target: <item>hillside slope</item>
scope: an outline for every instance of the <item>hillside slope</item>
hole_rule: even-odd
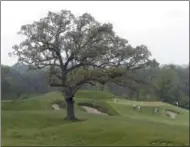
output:
[[[23,101],[2,102],[2,145],[45,145],[98,145],[136,145],[177,145],[189,145],[189,111],[165,103],[157,102],[140,102],[130,101],[122,99],[118,99],[116,103],[114,102],[113,95],[104,92],[88,91],[79,91],[76,96],[76,106],[75,108],[77,117],[81,119],[81,121],[70,123],[72,122],[64,121],[65,111],[65,105],[59,110],[52,110],[52,104],[59,100],[63,100],[63,96],[58,92],[53,92],[43,95],[37,97],[33,97]],[[97,115],[88,113],[80,108],[81,105],[91,106],[110,115]],[[165,115],[165,110],[171,109],[179,113],[174,120]],[[133,104],[137,105],[141,105],[141,111],[133,110]],[[159,107],[160,111],[157,113],[152,113],[152,108]]]

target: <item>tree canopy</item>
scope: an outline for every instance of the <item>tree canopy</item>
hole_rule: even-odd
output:
[[[71,100],[79,88],[86,83],[94,84],[96,82],[103,84],[111,82],[117,83],[125,86],[129,86],[138,83],[146,83],[141,79],[139,79],[138,72],[140,70],[158,66],[157,60],[151,58],[151,54],[145,45],[140,45],[136,47],[132,47],[127,40],[117,35],[113,30],[112,24],[108,23],[101,24],[93,18],[90,14],[86,13],[78,17],[74,16],[70,11],[64,10],[57,13],[49,12],[47,16],[31,24],[23,25],[18,33],[25,36],[25,40],[18,45],[13,46],[14,51],[13,54],[19,57],[18,61],[26,64],[30,66],[30,68],[36,69],[49,68],[49,77],[51,86],[58,86],[63,87],[63,92],[66,100]],[[121,79],[124,75],[126,80]]]
[[[55,80],[50,84],[53,86],[62,86],[68,88],[74,89],[79,87],[83,84],[95,81],[103,83],[121,75],[126,72],[134,71],[152,66],[157,65],[156,59],[151,60],[150,58],[151,54],[145,45],[141,45],[134,48],[129,44],[127,40],[116,35],[111,24],[99,24],[91,15],[86,13],[79,17],[76,17],[69,11],[64,10],[58,13],[49,12],[48,16],[34,22],[33,24],[23,25],[18,33],[25,36],[27,38],[19,45],[14,45],[14,54],[19,56],[19,60],[27,64],[32,68],[39,68],[50,67],[50,78]],[[59,84],[58,79],[62,81]]]

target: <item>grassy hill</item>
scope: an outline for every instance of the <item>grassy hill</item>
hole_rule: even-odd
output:
[[[2,101],[2,145],[6,146],[34,145],[57,145],[61,146],[66,145],[90,145],[94,146],[107,145],[111,146],[124,145],[122,146],[131,145],[152,145],[150,146],[159,145],[165,146],[168,145],[189,145],[189,111],[161,102],[139,102],[122,99],[118,99],[114,104],[113,95],[107,92],[89,91],[79,91],[76,95],[76,101],[75,105],[76,115],[82,121],[74,122],[69,122],[64,120],[65,112],[65,106],[64,102],[61,110],[52,110],[52,105],[57,101],[65,100],[60,92],[53,92],[43,95],[35,97],[32,97],[26,100],[10,101]],[[107,116],[88,113],[81,108],[82,105],[90,106],[108,114]],[[179,113],[175,119],[168,118],[165,113],[168,108]],[[133,104],[141,106],[141,111],[133,110]],[[152,111],[154,107],[158,107],[160,111],[157,114]]]

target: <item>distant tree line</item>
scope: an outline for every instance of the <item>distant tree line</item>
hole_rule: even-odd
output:
[[[174,65],[163,65],[159,67],[155,68],[151,68],[145,69],[138,71],[138,75],[143,79],[145,79],[150,82],[151,82],[152,86],[146,86],[134,85],[130,83],[131,85],[127,87],[120,85],[109,83],[105,85],[97,84],[93,86],[89,84],[85,84],[81,89],[88,90],[96,90],[107,91],[111,92],[117,96],[127,98],[127,99],[148,101],[157,100],[166,102],[175,105],[177,101],[180,107],[184,108],[189,109],[189,65],[187,66]],[[48,83],[48,78],[46,70],[35,70],[30,71],[26,65],[20,64],[16,64],[10,67],[10,66],[1,65],[1,91],[2,99],[24,99],[29,97],[33,95],[43,94],[52,91],[57,89],[55,88],[51,88]]]

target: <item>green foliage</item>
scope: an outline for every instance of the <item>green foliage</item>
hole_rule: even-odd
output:
[[[174,103],[179,102],[180,106],[182,106],[180,100],[180,99],[184,99],[182,98],[184,94],[181,86],[185,83],[182,83],[183,79],[180,79],[179,75],[178,77],[179,72],[177,71],[181,71],[185,70],[183,68],[172,65],[166,65],[162,67],[161,67],[158,73],[157,74],[157,78],[154,80],[154,84],[155,82],[157,88],[155,92],[157,96],[158,96],[160,100],[176,105],[176,104]],[[187,97],[186,102],[189,101]],[[189,97],[189,93],[187,96]],[[185,73],[188,74],[188,73],[189,72]],[[183,107],[185,106],[184,104]]]
[[[179,106],[185,108],[189,109],[189,88],[188,77],[189,71],[187,67],[176,66],[174,69],[169,66],[164,68],[150,69],[143,73],[138,73],[144,78],[148,78],[152,77],[152,83],[158,88],[156,89],[146,86],[138,86],[139,96],[137,98],[136,92],[130,89],[119,86],[115,84],[104,84],[105,90],[100,94],[96,94],[102,92],[97,92],[98,87],[89,85],[85,86],[81,89],[85,90],[77,92],[77,97],[86,98],[90,97],[94,99],[104,98],[108,98],[108,99],[113,97],[113,95],[108,93],[108,91],[118,96],[126,97],[127,99],[140,100],[148,101],[159,100],[163,100],[164,96],[161,95],[168,95],[165,99],[168,103],[174,104],[177,100],[179,102]],[[22,65],[18,66],[8,67],[2,65],[2,78],[1,82],[2,86],[2,99],[26,99],[30,97],[39,93],[43,93],[47,91],[58,90],[57,88],[50,89],[47,82],[43,76],[38,75],[45,75],[46,71],[36,71],[35,75],[32,71],[24,70],[26,66]],[[89,90],[94,90],[95,94],[87,91]],[[169,90],[166,90],[166,86],[170,87]],[[168,77],[169,83],[166,82]],[[19,92],[22,94],[18,97]],[[20,70],[22,74],[18,74]],[[22,92],[19,90],[22,89]]]
[[[74,16],[69,10],[63,10],[56,13],[52,12],[48,12],[47,16],[42,18],[34,23],[21,26],[19,33],[27,38],[19,44],[13,46],[13,50],[12,55],[16,55],[18,57],[18,61],[26,64],[33,69],[41,69],[46,68],[49,72],[49,82],[51,86],[60,86],[66,97],[73,97],[75,94],[84,84],[89,83],[93,84],[99,82],[97,83],[103,84],[111,82],[124,84],[129,86],[134,83],[144,83],[139,81],[135,73],[139,70],[157,66],[159,65],[155,59],[151,59],[151,54],[145,45],[140,45],[136,47],[132,47],[127,40],[116,35],[111,24],[107,23],[102,24],[97,21],[89,14],[85,13],[78,17]],[[123,82],[125,78],[119,79],[117,77],[123,77],[125,74],[127,82]],[[103,86],[99,88],[103,90]]]
[[[45,93],[49,91],[49,87],[45,78],[45,72],[43,71],[28,71],[28,69],[26,65],[21,65],[17,64],[10,67],[6,67],[2,65],[1,67],[2,73],[2,78],[1,82],[2,86],[2,99],[13,99],[22,98],[24,99],[32,95]]]

